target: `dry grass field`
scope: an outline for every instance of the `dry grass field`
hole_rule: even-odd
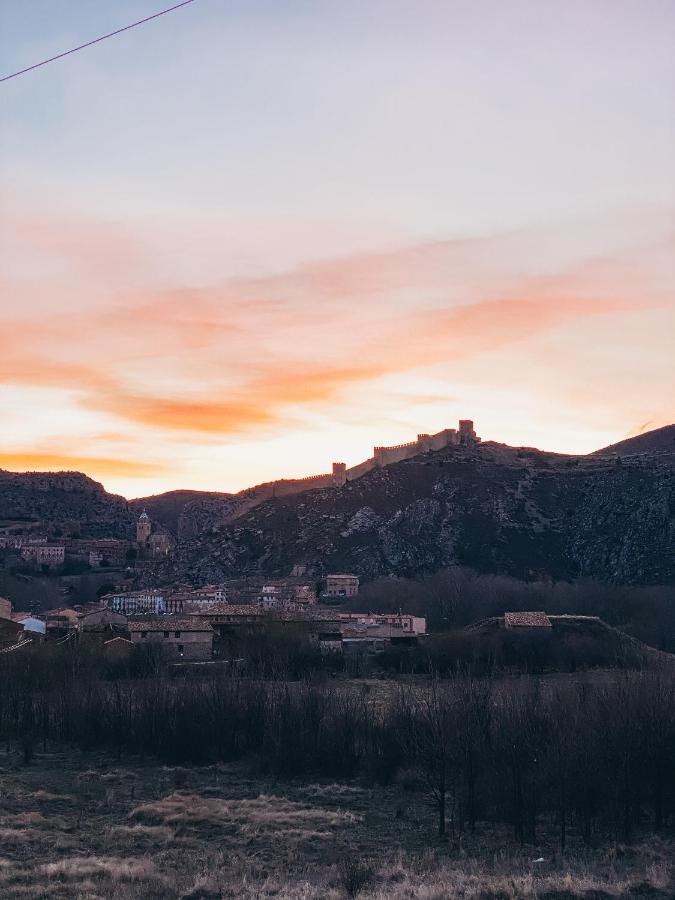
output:
[[[675,897],[672,841],[653,837],[633,845],[591,850],[572,845],[563,859],[555,851],[555,840],[525,847],[513,843],[507,832],[477,830],[477,834],[440,842],[435,835],[435,812],[410,776],[387,788],[355,783],[272,782],[243,767],[221,765],[198,768],[171,768],[140,760],[122,763],[101,754],[37,753],[32,766],[21,766],[18,753],[0,753],[0,898],[37,898],[143,900],[242,898],[334,899],[348,897],[435,900],[453,897],[498,900],[524,898],[607,900],[618,897],[663,900]]]

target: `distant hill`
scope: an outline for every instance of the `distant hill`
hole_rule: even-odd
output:
[[[486,573],[508,574],[521,579],[590,579],[618,583],[667,584],[675,581],[675,455],[656,452],[616,459],[607,455],[569,456],[485,442],[473,447],[452,446],[373,470],[347,485],[267,500],[181,544],[175,557],[167,562],[164,577],[204,581],[239,574],[287,575],[295,564],[304,564],[313,575],[334,571],[352,571],[366,578],[393,575],[416,577],[458,564]]]
[[[79,472],[35,473],[15,473],[0,469],[0,520],[41,520],[51,523],[77,525],[85,535],[96,536],[129,537],[133,516],[126,499],[120,496],[107,493],[101,484]]]
[[[236,508],[236,495],[214,492],[183,490],[177,490],[130,501],[129,505],[137,516],[145,509],[153,521],[162,525],[178,537],[183,538],[193,536],[221,519],[229,517]]]
[[[675,656],[658,650],[609,625],[596,616],[566,615],[549,615],[552,628],[550,635],[521,635],[503,630],[501,617],[493,617],[468,626],[465,630],[466,634],[488,638],[501,644],[500,651],[503,657],[510,658],[510,662],[524,661],[533,650],[538,651],[537,656],[551,667],[564,670],[591,667],[650,668],[675,667]]]
[[[592,579],[613,583],[672,584],[675,579],[675,452],[671,452],[675,426],[668,426],[585,456],[569,456],[490,442],[417,453],[408,459],[373,469],[347,484],[279,496],[257,489],[235,495],[194,491],[176,491],[128,502],[80,473],[0,473],[0,519],[40,519],[51,523],[77,522],[83,534],[131,537],[140,511],[145,507],[152,519],[178,535],[177,552],[148,577],[201,583],[239,574],[287,575],[295,564],[304,564],[311,576],[333,571],[353,571],[365,578],[392,575],[415,577],[459,564],[480,572],[505,574],[524,579]]]
[[[675,454],[675,424],[640,434],[596,451],[590,455],[595,456],[627,456],[646,453],[666,453]]]

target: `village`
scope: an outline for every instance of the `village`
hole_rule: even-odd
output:
[[[312,647],[324,653],[369,654],[380,652],[392,645],[413,645],[426,634],[426,623],[423,618],[402,614],[393,615],[344,612],[328,605],[358,593],[358,580],[355,576],[338,574],[327,577],[320,604],[315,589],[297,577],[264,582],[260,579],[242,579],[236,582],[190,590],[145,590],[116,592],[103,596],[99,603],[58,608],[38,613],[14,610],[8,600],[0,597],[0,652],[18,652],[35,644],[75,644],[95,647],[110,658],[117,658],[140,647],[150,648],[168,662],[202,663],[212,660],[232,658],[242,640],[276,628],[287,634],[300,635]]]
[[[336,605],[359,596],[359,576],[347,573],[328,573],[319,578],[307,576],[305,565],[296,565],[287,577],[273,579],[247,576],[197,588],[182,583],[145,588],[155,564],[175,552],[176,539],[167,528],[156,522],[143,509],[135,525],[135,538],[81,536],[77,524],[19,520],[0,522],[0,554],[5,568],[29,585],[39,576],[61,585],[64,604],[40,610],[31,599],[28,609],[19,609],[7,600],[0,600],[0,652],[13,652],[44,642],[97,644],[104,654],[118,657],[144,645],[168,660],[199,663],[236,656],[238,638],[280,629],[299,636],[323,654],[374,655],[393,645],[414,646],[427,635],[424,617],[339,610]],[[449,445],[471,445],[480,441],[470,420],[461,420],[458,426],[433,434],[418,434],[416,441],[391,447],[375,446],[372,457],[349,470],[344,463],[334,463],[332,474],[263,484],[248,490],[242,508],[249,508],[269,497],[344,485],[371,470]],[[71,598],[83,573],[89,583],[101,585],[95,600]]]
[[[45,536],[26,533],[1,535],[2,549],[18,551],[26,571],[57,572],[69,558],[84,559],[91,568],[108,567],[120,583],[93,602],[59,606],[48,610],[18,609],[7,599],[0,597],[0,653],[11,653],[50,644],[94,647],[106,657],[116,660],[143,647],[168,663],[199,664],[217,660],[227,661],[237,656],[242,641],[274,630],[300,638],[321,654],[372,655],[394,645],[415,645],[426,633],[426,619],[410,615],[344,611],[337,608],[341,602],[359,596],[359,577],[343,573],[329,574],[319,581],[305,575],[300,565],[288,577],[273,579],[249,576],[197,588],[185,585],[131,589],[135,565],[171,552],[171,537],[163,530],[155,531],[145,510],[137,520],[135,541],[104,539],[71,539],[57,545]]]

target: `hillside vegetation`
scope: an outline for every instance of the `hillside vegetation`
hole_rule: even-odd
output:
[[[616,583],[653,584],[672,582],[675,577],[675,454],[659,452],[616,459],[601,456],[573,457],[484,443],[476,447],[450,447],[374,470],[341,488],[314,491],[266,501],[227,524],[218,524],[183,545],[165,573],[200,581],[242,573],[288,574],[295,563],[305,564],[310,572],[351,571],[367,578],[392,575],[414,577],[456,565],[528,579],[592,579]]]

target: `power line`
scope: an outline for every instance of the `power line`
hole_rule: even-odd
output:
[[[167,14],[195,1],[193,0],[183,0],[183,1],[169,8],[160,11],[154,14],[90,41],[35,64],[8,75],[1,77],[0,83],[21,75],[98,43],[136,27],[159,17]]]

